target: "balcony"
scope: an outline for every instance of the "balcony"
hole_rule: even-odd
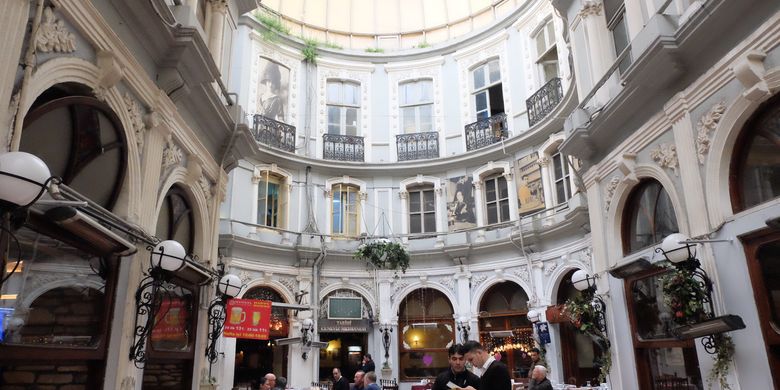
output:
[[[327,160],[351,161],[364,162],[364,138],[359,136],[332,134],[323,134],[323,158]]]
[[[563,97],[561,79],[556,77],[549,81],[526,100],[526,104],[528,113],[529,127],[534,125],[546,117],[559,104]]]
[[[423,133],[405,134],[396,135],[397,143],[397,147],[398,161],[404,161],[426,159],[439,158],[438,132],[424,132]]]
[[[252,132],[255,139],[258,143],[283,150],[289,152],[294,153],[295,149],[295,141],[296,127],[259,115],[254,115],[254,124]]]
[[[466,146],[468,151],[479,149],[496,143],[504,139],[508,138],[508,129],[506,115],[505,113],[500,113],[465,126]]]

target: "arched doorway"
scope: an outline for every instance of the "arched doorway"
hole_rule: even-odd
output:
[[[590,337],[578,331],[570,321],[566,320],[557,324],[559,327],[564,383],[571,384],[583,384],[589,380],[593,383],[598,383],[599,369],[594,363],[596,355],[597,348]],[[573,269],[565,274],[560,283],[556,297],[556,303],[561,306],[578,294],[571,281],[571,277],[576,270]]]
[[[347,378],[353,378],[356,371],[360,368],[363,355],[367,353],[369,331],[373,329],[373,313],[369,302],[356,291],[348,289],[338,289],[328,294],[321,302],[318,324],[318,332],[320,341],[329,343],[326,348],[320,349],[319,380],[331,380],[332,368],[339,368],[343,376]]]
[[[288,347],[276,345],[275,340],[288,337],[289,331],[289,320],[286,309],[275,307],[272,310],[270,326],[270,340],[236,339],[236,347],[234,381],[234,386],[254,385],[254,381],[268,373],[273,373],[278,376],[287,376]],[[274,302],[287,303],[281,294],[273,288],[265,286],[260,286],[249,289],[242,298],[264,300]]]
[[[528,297],[522,287],[511,281],[495,284],[487,290],[480,301],[479,322],[479,341],[490,350],[501,354],[501,359],[508,367],[513,378],[523,378],[527,377],[531,364],[531,360],[527,353],[534,347],[532,324],[527,320],[528,304]]]
[[[399,354],[400,380],[408,380],[433,379],[441,372],[449,367],[447,349],[455,343],[453,308],[450,302],[442,292],[431,288],[422,288],[413,291],[404,298],[399,307]]]

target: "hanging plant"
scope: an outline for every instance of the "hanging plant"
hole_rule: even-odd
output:
[[[596,359],[595,363],[600,366],[600,371],[598,379],[603,384],[611,368],[612,363],[610,351],[610,343],[605,333],[603,333],[596,322],[598,318],[593,302],[593,293],[581,292],[576,295],[565,303],[564,312],[574,326],[582,333],[591,337],[601,350],[601,357]]]
[[[710,316],[705,309],[705,304],[709,298],[709,293],[707,289],[707,285],[700,281],[692,271],[667,265],[670,271],[661,278],[662,287],[664,295],[664,303],[672,309],[674,323],[680,326],[695,324],[707,320]],[[731,389],[727,379],[734,352],[734,343],[730,336],[723,334],[713,335],[715,362],[707,380],[708,389],[717,381],[722,389]]]
[[[408,253],[403,246],[396,242],[382,241],[374,241],[361,245],[354,254],[354,258],[360,260],[367,261],[379,268],[384,269],[401,270],[404,274],[410,263],[410,258]]]

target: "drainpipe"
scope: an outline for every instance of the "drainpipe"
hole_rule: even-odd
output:
[[[326,249],[323,236],[320,236],[320,253],[312,265],[312,289],[311,294],[312,320],[314,321],[315,331],[318,326],[317,320],[318,318],[318,312],[320,297],[320,285],[321,267],[327,255]],[[312,378],[318,378],[319,372],[319,365],[312,364]],[[317,332],[316,340],[319,341],[319,333]],[[319,357],[319,353],[315,356]]]

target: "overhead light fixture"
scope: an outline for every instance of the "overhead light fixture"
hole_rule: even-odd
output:
[[[636,275],[648,270],[655,268],[655,267],[648,259],[644,257],[640,257],[632,261],[613,267],[607,271],[612,276],[618,279],[625,279],[634,275]]]
[[[714,335],[726,332],[742,329],[746,327],[741,317],[736,315],[723,315],[725,316],[716,317],[699,323],[678,327],[672,330],[679,339],[690,339]]]
[[[438,323],[434,322],[425,322],[421,323],[414,323],[412,324],[412,328],[434,328],[438,327]]]
[[[494,338],[501,338],[512,337],[514,336],[514,332],[510,330],[503,330],[501,331],[491,331],[490,330],[489,335]]]
[[[224,266],[220,266],[219,270],[221,277],[217,284],[217,296],[211,303],[207,311],[209,328],[208,339],[208,344],[206,350],[206,357],[212,366],[217,361],[220,354],[217,350],[217,341],[223,332],[226,315],[226,306],[229,299],[238,295],[243,287],[241,280],[238,276],[231,274],[224,274]]]
[[[280,346],[288,345],[297,344],[301,343],[302,338],[300,337],[291,337],[289,338],[281,338],[277,339],[274,341],[275,345]]]

